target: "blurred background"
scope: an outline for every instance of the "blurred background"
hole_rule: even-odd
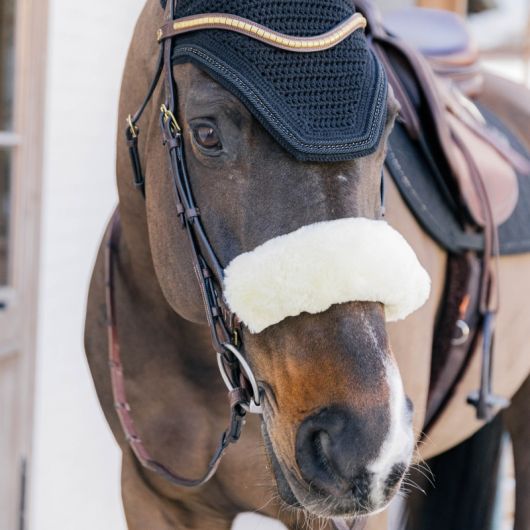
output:
[[[117,199],[114,177],[117,102],[123,65],[133,26],[145,0],[93,0],[87,3],[62,0],[0,0],[0,530],[124,530],[119,488],[120,455],[99,407],[83,353],[82,340],[85,301],[92,264],[103,229]],[[484,65],[522,83],[530,83],[530,17],[528,0],[419,0],[419,5],[452,10],[468,17],[470,28],[482,52]],[[236,523],[237,530],[284,528],[279,524],[247,514]],[[411,0],[379,0],[384,11],[414,4]],[[505,481],[508,496],[514,481]]]

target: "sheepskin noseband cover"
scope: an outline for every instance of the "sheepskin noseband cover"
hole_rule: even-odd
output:
[[[384,221],[361,218],[348,218],[307,225],[293,232],[269,240],[252,251],[237,256],[226,268],[224,294],[228,306],[247,326],[252,333],[258,333],[290,316],[296,316],[304,312],[314,314],[325,311],[334,304],[356,301],[379,302],[384,304],[387,322],[403,319],[424,304],[430,294],[430,279],[410,246],[401,235]]]

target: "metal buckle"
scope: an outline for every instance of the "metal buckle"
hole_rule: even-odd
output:
[[[460,346],[466,343],[470,335],[470,329],[468,323],[461,319],[457,321],[456,326],[459,332],[458,336],[452,338],[451,343],[454,346]]]
[[[246,411],[253,414],[263,414],[263,409],[261,399],[260,390],[254,375],[246,360],[236,347],[229,343],[223,343],[223,347],[235,356],[239,363],[245,377],[246,377],[250,384],[252,391],[248,405],[242,405],[245,410]],[[223,380],[229,391],[231,391],[237,388],[231,380],[226,370],[222,353],[217,352],[217,357],[218,365]]]
[[[132,138],[137,138],[138,132],[139,132],[138,127],[135,126],[132,119],[132,116],[129,114],[126,120],[129,127],[129,128]]]
[[[180,133],[181,129],[172,111],[167,108],[165,104],[162,104],[160,108],[161,111],[163,116],[164,123],[167,123],[169,121],[172,127],[173,133]]]

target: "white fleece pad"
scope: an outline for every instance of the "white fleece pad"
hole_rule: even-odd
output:
[[[410,246],[401,235],[384,221],[361,218],[347,218],[308,225],[288,234],[269,240],[252,251],[237,256],[226,268],[224,293],[228,306],[248,327],[252,333],[257,333],[287,317],[307,312],[313,314],[325,311],[332,305],[352,301],[380,302],[385,305],[386,320],[391,321],[402,319],[423,305],[430,293],[430,279]]]

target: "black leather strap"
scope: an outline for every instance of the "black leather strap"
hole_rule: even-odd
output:
[[[165,101],[161,108],[160,122],[163,142],[166,147],[173,185],[176,211],[187,234],[190,245],[193,267],[201,293],[214,349],[219,355],[219,362],[224,365],[224,372],[231,382],[232,387],[229,392],[230,412],[229,428],[223,433],[217,450],[213,456],[204,475],[197,479],[189,479],[179,476],[152,458],[137,434],[126,397],[117,332],[113,288],[113,257],[118,248],[119,220],[115,215],[108,237],[106,266],[107,284],[107,313],[109,325],[109,361],[114,399],[117,404],[116,409],[126,437],[134,453],[143,466],[156,472],[172,483],[184,487],[196,487],[204,484],[213,476],[227,447],[239,439],[247,407],[252,399],[259,404],[259,396],[250,396],[245,374],[231,348],[240,348],[239,339],[238,320],[228,309],[222,300],[223,269],[208,238],[201,220],[200,209],[194,200],[191,183],[187,172],[182,132],[177,120],[178,112],[178,94],[173,72],[171,57],[173,39],[166,39],[160,46],[160,52],[155,73],[145,98],[137,112],[128,118],[126,137],[130,155],[135,186],[145,195],[145,180],[142,170],[138,145],[139,128],[138,123],[163,76]],[[172,0],[170,8],[170,19],[174,18],[175,6]]]

